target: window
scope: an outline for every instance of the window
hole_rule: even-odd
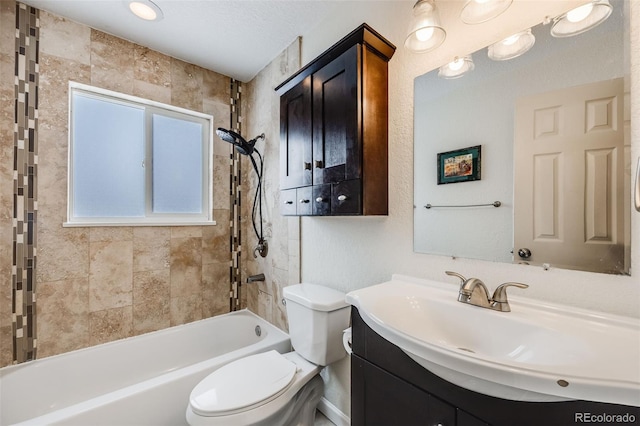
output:
[[[111,225],[156,225],[213,224],[212,211],[212,116],[72,82],[70,86],[70,141],[68,205],[68,226]]]

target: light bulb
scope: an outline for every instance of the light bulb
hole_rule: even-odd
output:
[[[139,17],[146,20],[152,20],[156,19],[157,15],[155,11],[152,8],[145,4],[137,2],[133,2],[129,4],[129,7],[134,14]]]
[[[515,44],[519,39],[520,38],[520,34],[515,34],[503,40],[502,43],[503,45],[508,46]]]
[[[434,31],[433,27],[427,27],[416,31],[416,38],[420,41],[426,41],[432,38]]]
[[[568,21],[574,23],[579,22],[585,19],[592,12],[593,8],[593,4],[591,2],[579,7],[572,10],[567,13],[566,17]]]
[[[461,69],[464,64],[464,58],[456,58],[455,60],[450,63],[449,62],[449,67],[452,71],[456,71]]]

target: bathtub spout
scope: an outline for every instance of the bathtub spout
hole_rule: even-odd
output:
[[[262,274],[253,275],[249,276],[246,281],[248,283],[263,281],[265,281],[265,275],[261,273]]]

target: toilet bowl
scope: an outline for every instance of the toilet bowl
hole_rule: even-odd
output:
[[[284,288],[284,297],[288,314],[290,335],[294,351],[283,354],[273,351],[251,355],[228,364],[215,371],[204,379],[192,390],[186,412],[186,418],[189,425],[222,425],[226,426],[243,425],[295,426],[313,425],[316,408],[324,392],[324,384],[319,374],[322,367],[338,360],[346,355],[342,342],[342,330],[348,326],[350,309],[344,300],[345,294],[326,287],[309,284],[299,284]]]

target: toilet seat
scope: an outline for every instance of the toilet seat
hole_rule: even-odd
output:
[[[293,381],[297,370],[297,365],[283,356],[274,350],[245,357],[230,363],[213,372],[198,384],[190,394],[190,406],[194,413],[203,416],[210,417],[223,416],[248,410],[267,403],[284,393]]]

